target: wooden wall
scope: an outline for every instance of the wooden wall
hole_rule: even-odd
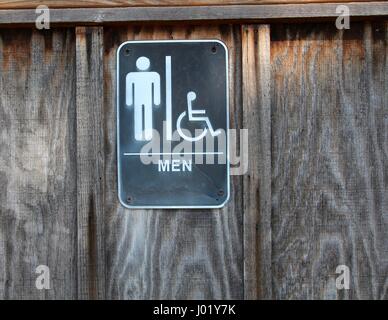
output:
[[[0,0],[0,9],[14,9],[35,8],[40,5],[45,5],[51,8],[80,8],[117,7],[140,7],[153,6],[157,7],[180,6],[199,6],[230,5],[254,5],[277,4],[295,4],[318,3],[358,2],[371,2],[368,0],[344,0],[340,1],[336,0],[76,0],[78,1],[70,0]],[[374,2],[384,1],[386,0],[374,0]]]
[[[147,25],[59,28],[43,31],[32,29],[0,29],[0,299],[74,299],[78,298],[137,299],[169,298],[264,299],[388,299],[388,22],[375,22],[352,22],[350,30],[338,31],[334,24],[212,25],[163,26]],[[216,38],[226,42],[230,53],[230,108],[231,128],[249,128],[249,169],[246,175],[231,177],[231,199],[225,208],[217,210],[127,210],[117,200],[115,97],[115,52],[121,42],[134,39],[193,39]],[[40,264],[49,265],[51,272],[51,290],[35,289],[35,269]],[[351,270],[350,290],[337,290],[335,286],[335,270],[338,264],[346,264]]]

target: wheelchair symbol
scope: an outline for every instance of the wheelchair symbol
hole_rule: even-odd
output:
[[[214,130],[210,121],[208,117],[203,115],[205,115],[207,110],[200,109],[194,110],[192,104],[196,97],[195,92],[191,91],[187,93],[187,106],[188,120],[198,122],[205,122],[207,126],[198,136],[191,137],[186,135],[183,131],[181,125],[182,120],[186,115],[186,111],[181,113],[177,120],[177,130],[180,136],[184,139],[188,141],[193,142],[198,141],[204,138],[209,130],[210,134],[214,137],[220,135],[222,130]],[[197,116],[202,115],[204,116]]]

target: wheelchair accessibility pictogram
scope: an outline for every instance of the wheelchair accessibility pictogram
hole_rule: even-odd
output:
[[[136,63],[137,71],[130,72],[126,76],[126,105],[134,107],[134,136],[137,141],[148,141],[152,139],[153,128],[153,108],[161,104],[161,78],[159,73],[151,70],[151,62],[148,57],[142,56],[137,58]],[[222,133],[220,129],[214,130],[212,123],[207,115],[205,106],[194,108],[193,104],[197,98],[197,94],[193,91],[188,91],[186,96],[187,106],[187,110],[182,112],[178,117],[176,123],[176,129],[180,137],[185,140],[191,142],[195,142],[205,138],[208,132],[214,137]],[[171,56],[165,56],[165,63],[166,91],[165,95],[166,99],[165,107],[166,105],[165,117],[167,132],[166,140],[172,140],[173,123],[172,118],[172,89]],[[184,120],[190,122],[202,123],[203,128],[200,133],[196,132],[192,136],[188,134],[188,130],[182,126]]]
[[[191,91],[187,95],[187,108],[188,108],[187,112],[189,121],[204,122],[207,126],[198,136],[190,137],[184,134],[181,125],[182,120],[186,115],[186,111],[180,114],[177,120],[177,130],[180,136],[184,139],[188,141],[194,142],[203,139],[206,135],[208,130],[213,137],[221,134],[221,130],[214,130],[211,123],[209,119],[206,115],[206,110],[202,109],[200,110],[198,109],[194,110],[192,104],[196,97],[195,92]],[[204,116],[197,116],[202,115]]]

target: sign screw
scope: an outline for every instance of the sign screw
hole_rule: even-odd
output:
[[[224,191],[222,190],[223,189],[219,190],[217,194],[219,195],[217,196],[223,196],[224,195]]]
[[[128,195],[127,202],[130,203],[132,202],[132,198],[129,196]]]

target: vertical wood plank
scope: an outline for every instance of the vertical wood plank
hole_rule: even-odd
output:
[[[76,298],[76,221],[75,110],[75,62],[74,29],[58,29],[41,32],[29,29],[4,30],[0,31],[0,299],[67,299]],[[38,276],[35,272],[38,265],[47,265],[50,270],[50,290],[38,290],[35,285],[35,281]]]
[[[270,88],[270,25],[247,25],[242,27],[242,79],[244,128],[249,130],[249,171],[244,177],[244,292],[244,299],[272,298],[271,245],[271,121]]]
[[[77,86],[76,99],[77,141],[77,201],[78,245],[78,299],[96,299],[105,297],[105,270],[104,215],[104,128],[103,91],[103,29],[99,27],[76,27],[76,64],[77,68],[76,79]]]
[[[187,299],[191,298],[206,299],[212,298],[239,299],[243,298],[243,282],[242,275],[243,267],[242,244],[242,181],[240,177],[232,177],[231,200],[224,209],[216,210],[129,210],[122,207],[117,200],[116,156],[115,85],[116,49],[123,41],[139,39],[198,39],[215,38],[223,40],[229,48],[230,60],[230,110],[232,127],[241,127],[241,119],[239,107],[236,102],[240,102],[241,96],[239,82],[235,82],[234,75],[240,75],[239,60],[236,56],[236,52],[240,52],[240,30],[229,25],[224,26],[189,26],[185,27],[173,26],[169,27],[135,26],[124,28],[106,28],[105,33],[105,116],[106,162],[105,171],[105,188],[110,191],[107,195],[105,206],[106,212],[107,238],[106,243],[107,253],[107,298],[134,299]]]
[[[387,299],[388,263],[387,257],[388,239],[388,152],[387,120],[388,114],[388,83],[387,78],[388,34],[387,23],[352,23],[350,30],[338,31],[334,25],[306,26],[286,25],[273,27],[271,37],[272,93],[272,203],[273,207],[272,222],[273,289],[275,298],[378,299]],[[336,267],[341,264],[347,265],[350,269],[350,290],[336,290]]]

